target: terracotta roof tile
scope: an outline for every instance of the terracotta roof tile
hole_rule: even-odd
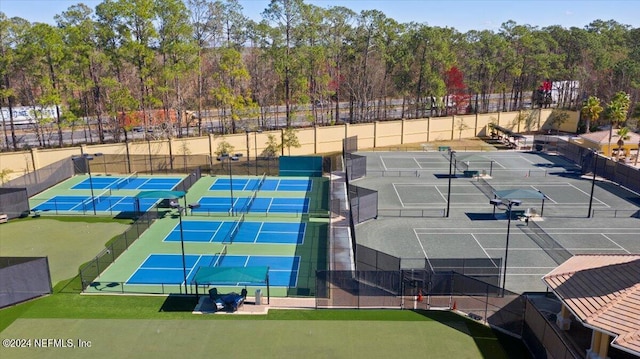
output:
[[[606,332],[617,334],[612,344],[625,350],[634,352],[640,355],[640,255],[577,255],[571,258],[543,277],[544,281],[576,316],[578,320],[590,326]]]

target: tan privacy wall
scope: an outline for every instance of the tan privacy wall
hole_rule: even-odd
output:
[[[301,147],[282,148],[281,155],[305,155],[336,152],[342,151],[342,141],[345,137],[358,136],[358,148],[364,149],[413,143],[424,143],[434,141],[444,141],[487,136],[487,126],[491,123],[508,128],[518,133],[533,131],[557,129],[548,121],[552,109],[537,109],[531,111],[495,113],[405,120],[401,120],[297,129],[296,134]],[[0,154],[0,170],[11,170],[10,178],[17,177],[74,155],[102,153],[107,154],[139,154],[179,156],[183,155],[207,155],[215,158],[219,143],[226,142],[234,147],[232,153],[240,153],[251,158],[262,155],[267,146],[268,136],[273,134],[278,144],[282,143],[282,130],[255,132],[221,136],[211,135],[200,137],[180,138],[101,145],[86,145],[61,149],[40,149],[34,148],[28,151],[4,153]],[[568,112],[569,119],[558,127],[559,131],[575,133],[579,118],[579,112]]]

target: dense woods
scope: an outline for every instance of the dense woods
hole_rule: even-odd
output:
[[[425,23],[400,23],[376,10],[354,12],[344,7],[318,7],[299,0],[272,0],[259,23],[246,17],[238,1],[180,0],[105,0],[93,9],[80,3],[55,16],[55,26],[0,15],[0,108],[28,107],[35,120],[27,129],[37,134],[42,146],[63,145],[62,130],[83,130],[91,142],[124,141],[134,128],[155,128],[144,135],[159,137],[201,135],[206,132],[229,133],[295,125],[328,125],[345,121],[354,123],[397,118],[415,118],[467,113],[527,109],[542,106],[581,109],[590,97],[597,98],[604,106],[622,91],[630,102],[622,116],[584,116],[591,126],[637,118],[640,95],[640,29],[608,20],[594,20],[583,28],[564,28],[562,24],[543,28],[508,21],[497,32],[485,30],[461,33],[454,28],[431,27]],[[3,149],[21,148],[16,133],[24,129],[16,124],[11,111],[3,111]],[[560,95],[550,99],[537,89],[548,79]],[[46,138],[55,138],[57,143],[46,142]]]

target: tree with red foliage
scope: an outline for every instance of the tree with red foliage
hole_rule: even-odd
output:
[[[445,101],[448,108],[453,108],[454,114],[463,113],[467,113],[467,108],[469,105],[469,100],[471,96],[467,93],[467,86],[464,82],[464,75],[457,67],[453,66],[445,74],[445,84],[447,89],[448,101]]]

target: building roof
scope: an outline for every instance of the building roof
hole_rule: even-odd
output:
[[[571,258],[543,277],[543,281],[552,289],[574,315],[586,326],[616,336],[611,345],[640,356],[640,254],[618,255],[576,255]]]
[[[592,132],[579,135],[579,137],[590,142],[598,144],[609,144],[609,130],[604,130],[602,131]],[[625,144],[637,144],[640,140],[640,135],[632,132],[628,132],[629,139],[625,140]],[[616,144],[619,139],[617,132],[618,129],[613,129],[611,143]]]

